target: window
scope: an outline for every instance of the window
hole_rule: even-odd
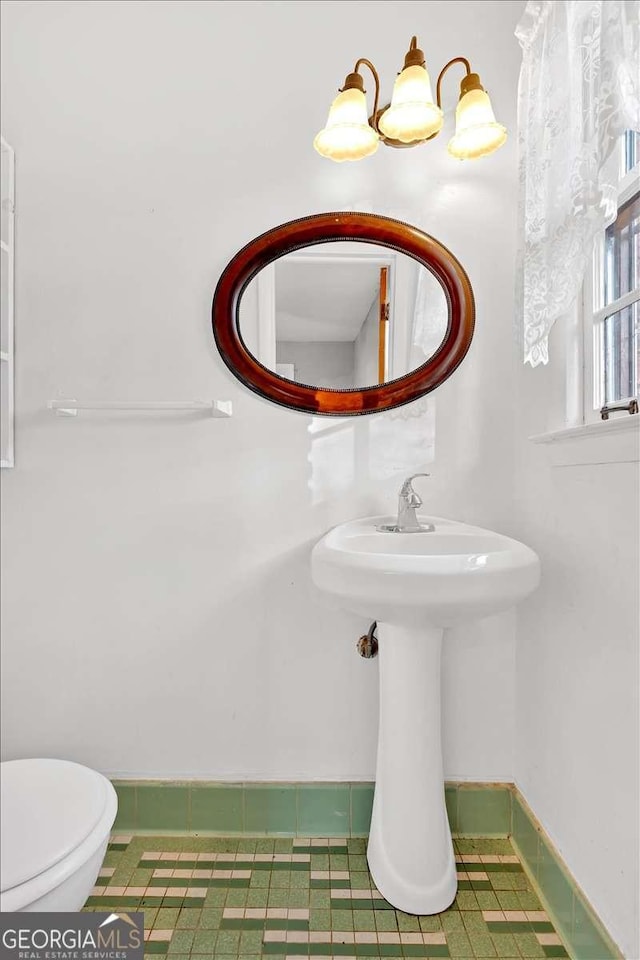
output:
[[[620,178],[618,190],[618,214],[616,219],[596,241],[591,275],[585,286],[585,365],[584,418],[586,423],[601,419],[601,408],[605,405],[625,404],[637,399],[640,356],[640,134],[628,130],[620,140]]]

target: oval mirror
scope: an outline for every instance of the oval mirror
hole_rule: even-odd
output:
[[[451,375],[466,354],[473,334],[474,316],[473,294],[467,275],[455,257],[441,244],[415,227],[385,217],[359,213],[332,213],[303,218],[272,229],[247,245],[228,264],[217,285],[213,303],[213,333],[219,350],[230,371],[255,393],[282,405],[309,413],[345,416],[391,409],[429,393]]]

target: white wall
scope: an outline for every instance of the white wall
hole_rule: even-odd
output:
[[[354,343],[354,367],[353,386],[368,386],[378,383],[379,317],[379,294],[373,300]]]
[[[354,387],[354,341],[287,341],[276,341],[276,363],[294,363],[295,380],[302,383],[339,389]]]
[[[467,54],[490,90],[498,116],[514,131],[519,49],[512,33],[523,3],[502,0],[375,3],[273,2],[11,2],[2,3],[2,118],[17,158],[17,467],[3,476],[3,756],[61,755],[118,775],[257,779],[373,779],[377,705],[377,663],[360,660],[353,645],[368,623],[324,608],[309,579],[309,550],[333,523],[395,506],[401,473],[429,467],[434,479],[423,482],[429,511],[509,531],[512,511],[512,311],[515,174],[514,136],[498,155],[474,164],[454,162],[446,152],[459,78],[445,82],[447,125],[439,139],[414,151],[381,150],[360,164],[331,164],[310,147],[337,88],[360,55],[375,60],[388,94],[413,32],[421,34],[433,72],[454,55]],[[471,276],[478,308],[477,332],[468,359],[432,400],[386,417],[361,418],[310,434],[311,418],[264,403],[231,378],[216,351],[209,326],[213,286],[229,258],[251,238],[278,223],[313,212],[356,207],[394,214],[421,226],[455,252]],[[444,661],[446,776],[500,781],[513,775],[515,629],[511,614],[452,634]],[[66,421],[46,412],[51,397],[105,399],[229,398],[235,403],[232,420],[90,414]]]
[[[564,396],[566,326],[558,324],[552,333],[549,368],[518,368],[517,385],[517,462],[515,515],[517,534],[539,552],[542,563],[542,586],[519,610],[517,657],[517,717],[516,782],[627,958],[640,958],[638,935],[638,864],[639,756],[639,629],[638,586],[640,579],[638,540],[640,496],[637,434],[629,433],[550,445],[532,443],[527,438],[564,425],[563,414],[572,399]]]

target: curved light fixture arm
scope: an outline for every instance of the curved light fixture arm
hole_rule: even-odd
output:
[[[375,90],[373,110],[371,115],[370,122],[374,129],[379,133],[377,122],[377,118],[379,98],[380,88],[379,76],[375,67],[367,58],[359,58],[354,67],[354,72],[358,74],[360,65],[366,65],[373,75],[375,86]]]
[[[443,67],[438,76],[436,88],[436,99],[438,107],[442,109],[441,98],[441,84],[444,76],[448,69],[456,63],[460,63],[464,65],[467,77],[471,74],[471,69],[469,61],[463,57],[456,57],[451,60]]]

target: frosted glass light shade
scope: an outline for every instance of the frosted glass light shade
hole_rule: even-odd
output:
[[[461,97],[456,108],[456,129],[455,134],[448,144],[448,150],[451,155],[459,159],[469,159],[482,157],[492,153],[504,144],[507,138],[506,128],[496,121],[488,94],[483,89],[471,89]]]
[[[413,65],[404,68],[396,79],[390,107],[379,117],[378,126],[386,137],[406,143],[424,139],[438,132],[443,124],[443,112],[433,101],[429,74],[424,66]]]
[[[379,137],[376,131],[369,125],[365,95],[362,91],[352,88],[341,91],[332,103],[325,128],[318,133],[314,140],[314,149],[323,156],[338,162],[361,159],[374,153],[378,149]]]

